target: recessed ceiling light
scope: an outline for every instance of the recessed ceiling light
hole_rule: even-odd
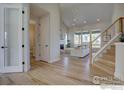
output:
[[[73,21],[76,21],[78,19],[74,18]]]
[[[83,21],[84,24],[88,23],[86,22],[88,21]]]
[[[98,18],[97,21],[98,22],[101,20]]]
[[[74,22],[72,25],[73,26],[75,26]]]

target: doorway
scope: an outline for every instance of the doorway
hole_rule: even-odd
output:
[[[35,35],[36,31],[36,26],[35,22],[31,20],[29,26],[29,30],[30,44],[30,57],[35,58],[35,48],[36,50],[35,46],[36,42],[35,44],[35,37],[36,39]]]
[[[41,61],[49,62],[49,33],[50,35],[49,30],[49,16],[48,12],[43,9],[39,7],[34,4],[31,4],[30,7],[30,22],[29,26],[30,42],[30,59],[32,60],[33,57],[33,60],[38,61],[43,60]]]

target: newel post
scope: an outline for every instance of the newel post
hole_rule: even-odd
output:
[[[120,18],[119,21],[119,32],[124,33],[123,30],[123,18]]]

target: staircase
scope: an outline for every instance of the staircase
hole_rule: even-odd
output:
[[[103,55],[97,59],[98,60],[94,62],[93,67],[94,68],[100,69],[101,70],[111,75],[114,75],[115,67],[115,46],[111,45],[110,49],[107,49],[105,53],[103,53]]]
[[[103,72],[108,74],[106,75],[110,74],[108,75],[114,76],[115,68],[116,67],[115,64],[115,47],[114,43],[119,41],[116,40],[118,40],[120,35],[124,32],[123,29],[123,22],[124,17],[121,17],[119,18],[111,25],[97,37],[95,38],[97,39],[92,40],[92,32],[90,32],[90,42],[91,40],[90,45],[90,61],[93,73],[96,72],[98,72],[100,75],[100,72]],[[103,38],[101,39],[103,44],[94,54],[93,51],[94,48],[92,47],[95,42],[98,42],[96,41],[100,38]],[[116,31],[118,32],[115,32]]]

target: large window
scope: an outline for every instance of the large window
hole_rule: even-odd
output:
[[[67,33],[65,33],[65,44],[66,46],[68,42],[67,41]]]
[[[74,42],[75,46],[77,46],[81,45],[81,33],[75,33],[74,36]]]
[[[92,47],[95,48],[100,48],[101,46],[101,37],[100,37],[94,42]],[[100,32],[98,31],[95,32],[95,30],[92,34],[92,40],[95,40],[100,34]]]
[[[89,43],[90,41],[90,36],[89,32],[82,32],[82,42],[85,43]]]
[[[89,43],[90,41],[90,33],[87,31],[83,32],[79,32],[74,34],[74,44],[76,45],[80,45],[84,43]],[[93,44],[93,48],[100,48],[101,46],[101,37],[99,37]],[[100,35],[100,31],[92,31],[92,40],[93,40]]]

